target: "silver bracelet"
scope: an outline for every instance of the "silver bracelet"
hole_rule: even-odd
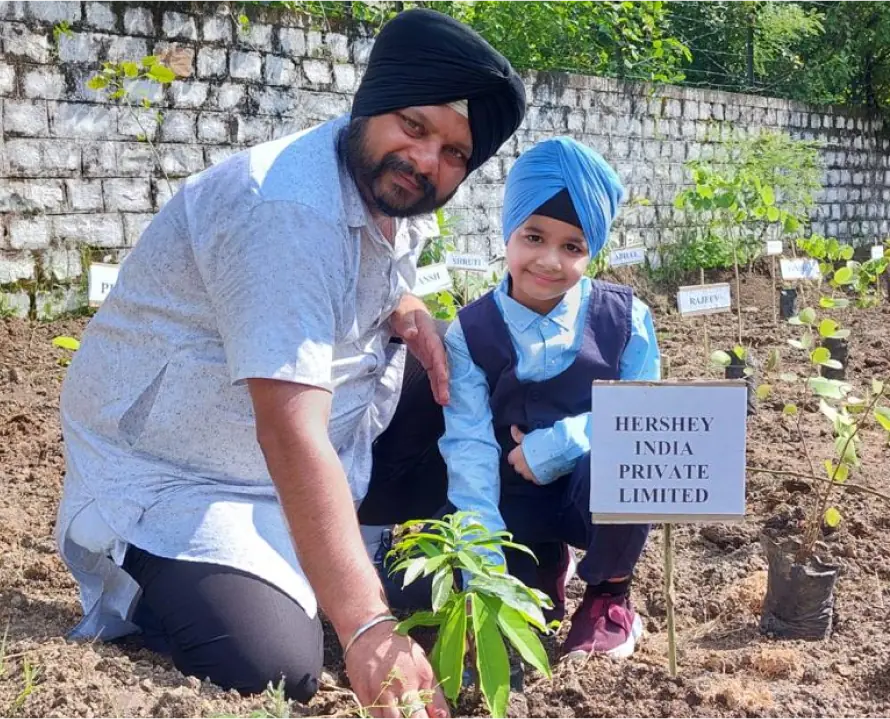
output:
[[[398,622],[397,618],[390,614],[375,617],[356,629],[346,644],[343,651],[343,656],[345,661],[346,655],[355,642],[365,633],[379,624],[390,621],[394,622]]]

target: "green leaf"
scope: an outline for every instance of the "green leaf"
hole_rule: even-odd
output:
[[[827,399],[842,399],[846,393],[843,389],[848,386],[836,380],[832,380],[821,377],[809,377],[807,380],[808,387],[816,394]]]
[[[444,693],[450,700],[455,701],[461,688],[466,650],[467,626],[467,607],[464,593],[458,595],[443,625],[438,639],[441,643],[439,655],[439,679]]]
[[[401,634],[405,635],[412,629],[417,626],[434,627],[440,626],[444,618],[444,616],[434,614],[428,611],[418,611],[406,619],[400,622],[396,626],[396,631]]]
[[[807,325],[811,325],[815,322],[816,318],[816,314],[814,309],[810,307],[806,307],[800,312],[798,316],[801,322]]]
[[[162,84],[168,84],[174,81],[176,78],[174,71],[159,63],[151,66],[147,73],[148,77]]]
[[[432,608],[434,612],[438,612],[447,602],[452,593],[454,585],[454,571],[449,567],[442,567],[434,576],[432,586]]]
[[[427,576],[438,569],[451,558],[449,554],[443,553],[427,558],[424,566],[423,575]]]
[[[802,350],[806,349],[802,341],[792,339],[787,341],[789,345],[796,349]]]
[[[840,513],[835,507],[830,507],[825,512],[824,517],[824,521],[827,526],[831,528],[834,528],[838,526],[842,518]]]
[[[489,609],[496,615],[498,625],[501,631],[520,654],[523,659],[544,675],[551,679],[551,671],[547,654],[537,634],[529,626],[520,613],[508,606],[503,604],[499,599],[483,597],[483,601],[487,604]]]
[[[774,206],[770,206],[767,210],[767,219],[771,222],[775,222],[779,220],[780,216],[780,212],[778,208]]]
[[[108,78],[101,75],[96,75],[89,79],[86,86],[90,89],[98,91],[104,89],[108,86]]]
[[[823,347],[819,347],[811,352],[810,357],[811,363],[819,365],[830,359],[830,352],[827,348]]]
[[[843,365],[840,361],[833,359],[829,359],[819,364],[825,367],[832,369],[839,370],[843,369]]]
[[[134,62],[125,61],[121,63],[121,68],[124,74],[128,78],[134,78],[138,76],[139,72],[138,65]]]
[[[712,365],[720,367],[726,367],[730,365],[732,361],[731,356],[726,352],[722,350],[715,350],[710,357],[710,361]]]
[[[480,686],[489,712],[492,717],[506,717],[506,710],[509,697],[510,667],[505,645],[498,629],[496,616],[485,602],[476,597],[472,604],[472,614],[473,626],[476,642],[476,660]]]
[[[80,347],[80,342],[74,338],[66,336],[58,336],[52,340],[52,344],[58,347],[69,350],[74,351],[78,350]]]
[[[819,333],[823,338],[832,337],[834,333],[838,328],[838,323],[831,319],[826,318],[821,321],[819,325]]]
[[[789,416],[793,416],[798,413],[798,409],[796,404],[792,403],[787,403],[783,408],[783,414]]]
[[[836,283],[840,285],[849,284],[853,281],[853,272],[851,268],[847,267],[842,267],[836,271],[833,278]]]
[[[757,387],[756,394],[757,398],[761,401],[767,399],[770,395],[772,391],[772,386],[768,384],[762,384]]]
[[[822,296],[824,297],[820,297],[819,302],[820,307],[828,309],[836,307],[837,300],[830,297],[826,297]]]
[[[150,68],[151,67],[159,62],[159,57],[152,55],[142,57],[141,62],[142,66],[146,68]]]
[[[875,407],[873,414],[875,419],[882,428],[890,433],[890,408],[882,407]]]
[[[773,206],[775,202],[775,198],[774,193],[772,187],[767,185],[763,185],[760,189],[760,195],[762,200],[765,205],[769,206]]]
[[[546,631],[546,624],[541,608],[541,599],[536,600],[534,592],[509,574],[497,576],[474,576],[470,581],[468,588],[480,594],[495,596],[502,600],[505,604],[519,611],[529,622],[542,631]]]
[[[848,261],[852,259],[854,255],[854,247],[846,245],[839,249],[838,255],[840,260]]]
[[[403,583],[403,588],[407,586],[417,579],[422,574],[426,561],[426,557],[419,557],[410,561],[405,572]]]
[[[108,96],[110,100],[117,100],[123,98],[126,94],[126,90],[123,88],[119,88]]]
[[[841,339],[846,339],[850,337],[851,331],[848,329],[838,329],[832,336],[832,338]]]
[[[800,223],[798,219],[790,215],[786,215],[784,222],[784,231],[789,234],[797,231],[800,227]]]
[[[871,383],[873,393],[879,395],[883,393],[884,389],[884,385],[883,381],[877,379],[873,379]]]
[[[779,379],[784,382],[793,382],[797,381],[798,377],[796,373],[792,372],[785,372],[779,375]]]

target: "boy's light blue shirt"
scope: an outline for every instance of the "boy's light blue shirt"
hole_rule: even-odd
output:
[[[458,510],[478,512],[484,525],[491,531],[505,529],[498,507],[500,488],[499,464],[500,448],[494,436],[487,381],[482,370],[472,361],[459,320],[455,320],[449,328],[445,340],[450,372],[450,404],[444,408],[445,432],[438,445],[448,467],[448,497]],[[560,303],[545,317],[509,298],[506,276],[492,294],[506,324],[517,356],[517,376],[520,381],[545,381],[565,371],[575,359],[581,345],[592,283],[586,276],[568,292]],[[536,430],[525,435],[522,445],[526,461],[540,484],[546,484],[572,471],[577,460],[589,451],[590,412],[557,421],[553,427]],[[660,380],[660,357],[650,309],[634,296],[632,307],[631,336],[620,361],[620,380]]]

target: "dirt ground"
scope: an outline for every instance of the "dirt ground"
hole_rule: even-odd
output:
[[[654,528],[632,592],[647,633],[635,656],[621,664],[602,660],[556,666],[553,682],[539,676],[527,677],[524,691],[511,696],[510,716],[887,716],[890,709],[890,504],[869,495],[848,493],[838,504],[845,518],[839,529],[824,537],[824,554],[840,566],[834,634],[821,642],[777,641],[759,635],[758,616],[765,585],[765,562],[757,537],[765,528],[778,535],[797,532],[804,507],[813,499],[807,484],[749,472],[747,520],[734,525],[684,525],[676,527],[676,598],[680,671],[677,679],[668,676],[661,528]],[[57,410],[65,351],[51,345],[53,336],[81,334],[85,318],[42,324],[0,319],[0,642],[0,716],[254,716],[357,715],[330,635],[327,662],[329,681],[309,706],[276,706],[269,696],[244,698],[178,673],[166,659],[132,646],[71,644],[62,637],[79,619],[80,610],[74,582],[54,552],[53,529],[64,469]],[[674,299],[639,288],[654,310],[666,366],[673,378],[717,377],[707,366],[705,347],[728,349],[735,345],[735,314],[683,320],[673,312]],[[853,329],[849,378],[861,384],[875,375],[890,380],[890,306],[842,312],[836,318]],[[762,402],[748,426],[748,465],[807,472],[808,461],[781,412],[781,401]],[[772,347],[782,348],[786,369],[796,367],[785,341],[794,328],[773,323],[772,288],[767,278],[756,274],[743,281],[742,296],[745,341],[761,361]],[[849,480],[890,494],[890,452],[877,432],[866,432],[861,452],[866,467]],[[815,414],[804,422],[813,447],[826,444],[825,420]],[[478,696],[470,692],[456,706],[455,715],[480,716],[486,712]],[[828,451],[818,447],[812,459],[820,466]],[[583,590],[576,579],[570,590],[575,603]],[[563,631],[548,644],[554,656]]]

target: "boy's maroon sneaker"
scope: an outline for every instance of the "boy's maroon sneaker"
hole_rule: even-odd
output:
[[[627,658],[633,654],[637,642],[642,636],[642,622],[634,610],[627,594],[616,596],[594,594],[588,586],[581,604],[572,616],[570,630],[562,648],[563,658],[588,657],[593,654],[605,655],[613,659]]]
[[[565,616],[565,605],[566,587],[575,572],[576,564],[573,550],[566,544],[562,542],[559,561],[554,564],[539,566],[537,572],[537,588],[547,594],[551,599],[554,605],[552,609],[544,610],[544,618],[548,624],[554,620],[561,622]]]

